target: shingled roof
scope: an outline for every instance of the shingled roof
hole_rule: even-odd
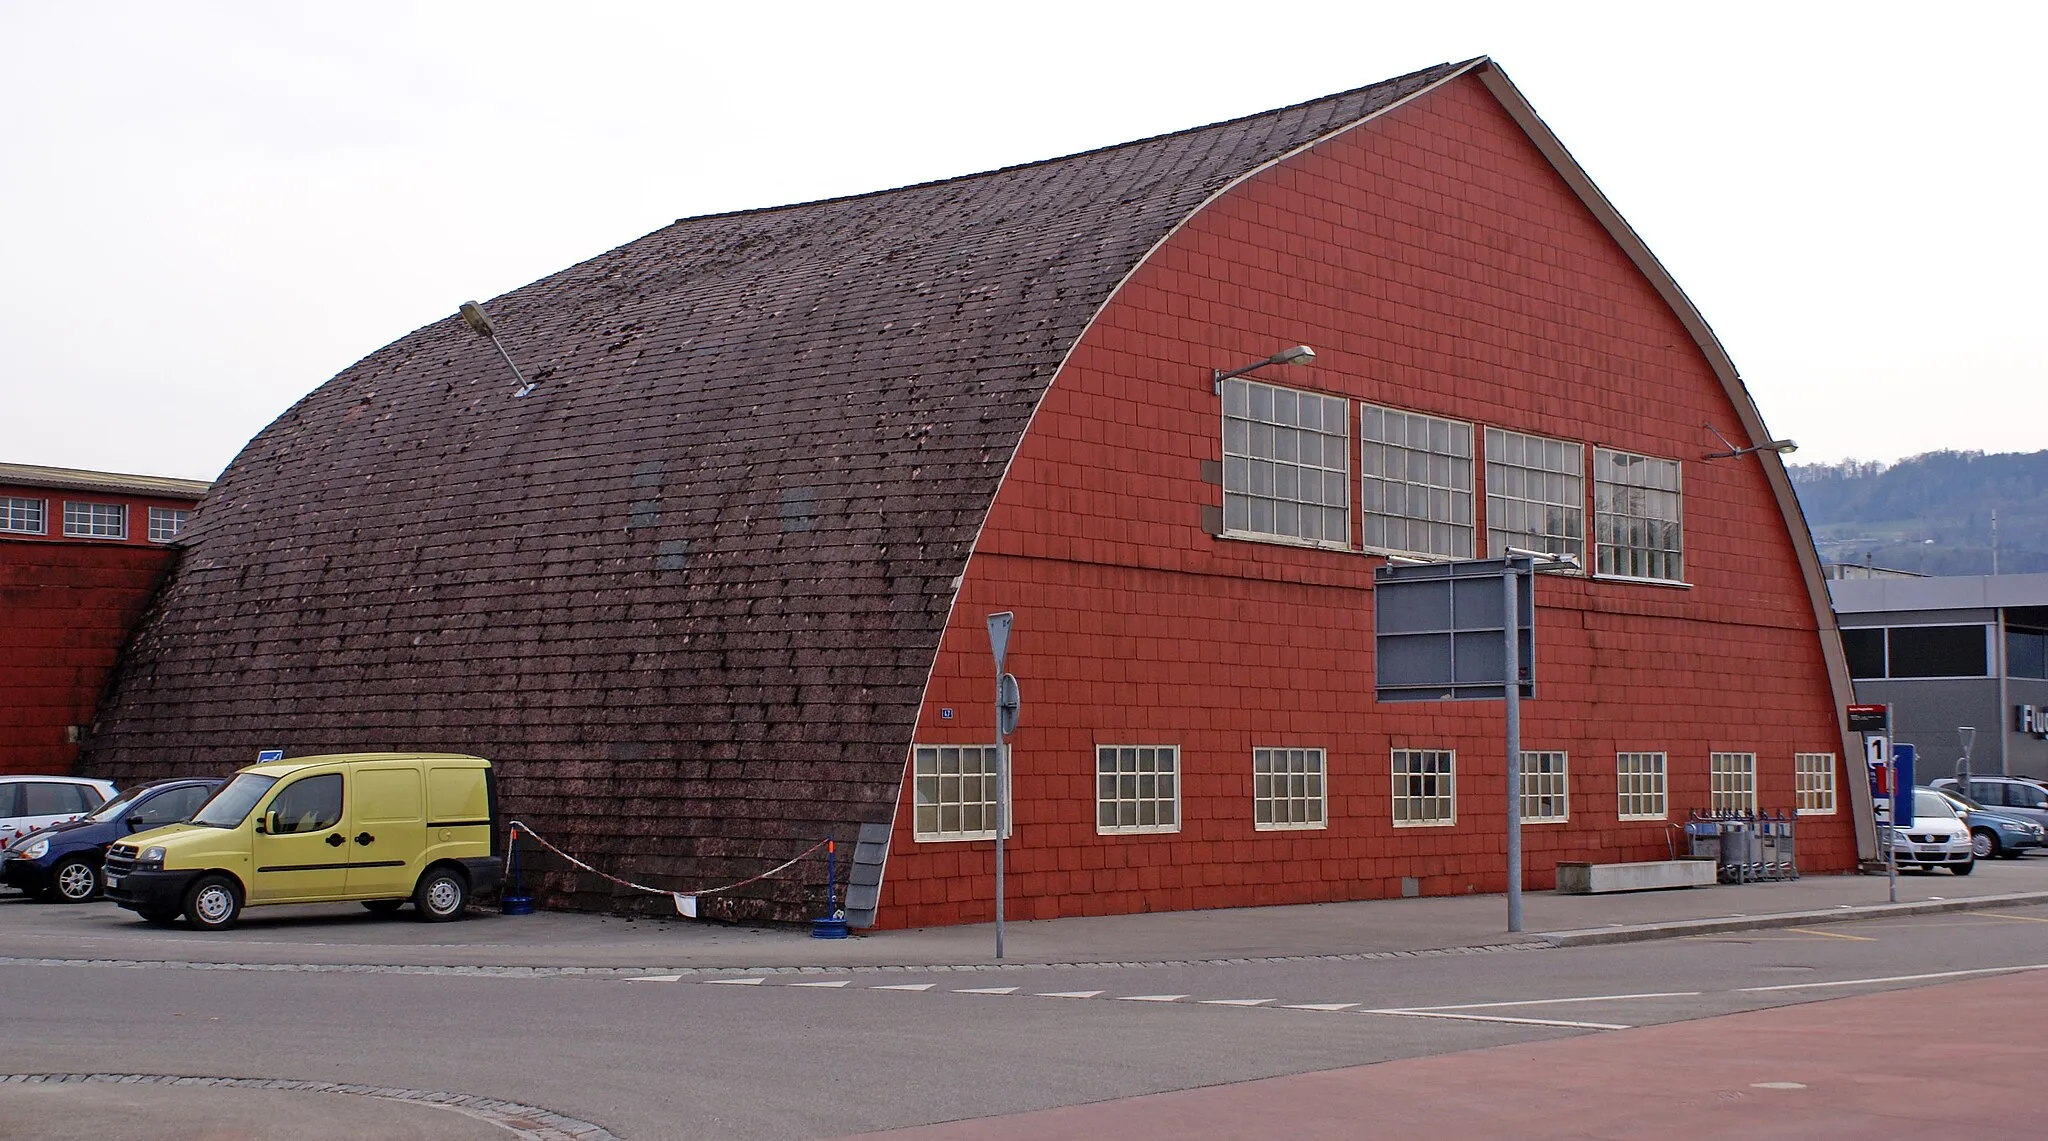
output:
[[[256,437],[215,484],[185,536],[186,555],[126,657],[83,760],[86,769],[126,779],[247,764],[259,746],[304,753],[386,747],[470,751],[499,762],[504,803],[592,861],[682,890],[752,873],[820,837],[891,817],[923,690],[964,564],[1013,451],[1061,361],[1120,283],[1173,228],[1238,178],[1471,66],[1445,65],[1299,106],[1074,156],[863,196],[685,220],[486,303],[537,390],[522,399],[500,359],[454,317],[412,332],[323,384]]]

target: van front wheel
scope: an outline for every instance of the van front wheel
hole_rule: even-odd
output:
[[[206,930],[226,930],[235,924],[242,906],[241,892],[235,882],[223,875],[209,874],[200,878],[188,892],[184,910],[185,917],[192,926]]]
[[[429,870],[419,881],[413,899],[417,913],[422,920],[430,922],[448,921],[461,917],[467,902],[468,885],[461,873],[446,867],[437,867]]]

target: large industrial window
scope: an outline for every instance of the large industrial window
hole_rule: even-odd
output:
[[[35,498],[0,497],[0,531],[27,534],[44,534],[46,526],[46,501]]]
[[[1584,544],[1583,446],[1489,427],[1486,431],[1486,526],[1490,556],[1501,557],[1509,547],[1583,558]]]
[[[1827,815],[1836,813],[1835,774],[1835,753],[1794,753],[1796,812],[1800,815]]]
[[[1291,748],[1255,748],[1253,760],[1254,827],[1259,830],[1321,828],[1327,826],[1324,787],[1326,755],[1323,749]]]
[[[2048,633],[2007,627],[2007,642],[2006,671],[2008,676],[2048,680]]]
[[[1625,820],[1661,820],[1667,817],[1666,755],[1661,752],[1617,753],[1618,816]]]
[[[172,509],[153,506],[148,509],[149,517],[149,541],[159,543],[171,542],[183,529],[189,519],[189,511],[181,509]]]
[[[1103,834],[1174,832],[1179,831],[1178,746],[1097,745],[1097,832]]]
[[[914,839],[922,841],[981,840],[995,838],[997,821],[998,756],[996,746],[913,746]]]
[[[1559,751],[1528,751],[1520,754],[1521,792],[1520,817],[1523,823],[1561,823],[1568,821],[1567,774],[1567,753]]]
[[[65,501],[64,506],[64,535],[71,537],[82,537],[122,539],[126,537],[126,505],[87,502]]]
[[[1962,625],[1877,627],[1842,630],[1842,639],[1851,676],[1856,679],[1985,677],[1989,675],[1990,627],[1982,624]],[[2008,670],[2018,676],[2033,676],[2018,673],[2009,660]]]
[[[1414,555],[1471,558],[1473,549],[1473,445],[1471,424],[1368,405],[1361,407],[1361,508],[1366,549]]]
[[[1350,545],[1348,482],[1348,401],[1241,379],[1226,381],[1223,394],[1224,524],[1226,533],[1344,548]]]
[[[1391,753],[1393,822],[1396,827],[1450,825],[1455,824],[1455,752],[1447,750],[1397,750]]]
[[[1683,581],[1680,469],[1676,461],[1594,448],[1594,476],[1596,569],[1602,575],[1652,580]]]
[[[1757,808],[1755,753],[1714,752],[1710,754],[1710,788],[1709,811],[1716,813],[1754,813]]]

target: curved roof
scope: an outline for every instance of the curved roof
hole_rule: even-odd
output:
[[[125,660],[84,763],[131,776],[234,767],[261,745],[303,753],[388,748],[442,748],[492,757],[511,809],[557,825],[586,856],[627,857],[693,888],[850,823],[889,818],[923,690],[958,580],[1010,456],[1061,361],[1118,285],[1173,228],[1237,179],[1474,66],[1441,66],[1295,107],[1046,162],[869,195],[682,221],[488,303],[505,343],[538,388],[522,399],[499,357],[453,317],[413,332],[326,382],[255,437],[215,485],[186,534],[187,553]]]

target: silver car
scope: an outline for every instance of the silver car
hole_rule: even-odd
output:
[[[2048,789],[2034,781],[2022,778],[1979,776],[1973,774],[1965,791],[1971,799],[1987,808],[2024,818],[2048,827]],[[1954,788],[1959,783],[1951,777],[1927,782],[1934,788]]]
[[[1944,866],[1956,875],[1969,875],[1974,869],[1974,857],[1971,833],[1950,802],[1930,788],[1915,788],[1913,796],[1913,820],[1910,825],[1892,828],[1895,863],[1900,867],[1917,866],[1926,870]]]

